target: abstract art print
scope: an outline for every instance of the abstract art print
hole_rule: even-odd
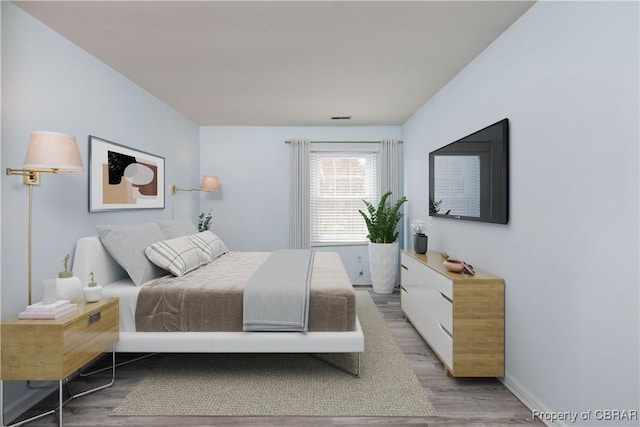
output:
[[[164,158],[140,151],[90,135],[89,140],[89,208],[91,212],[99,211],[129,209],[160,209],[165,207],[164,176]]]

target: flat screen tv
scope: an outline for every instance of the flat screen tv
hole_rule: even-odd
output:
[[[509,190],[509,131],[508,118],[500,121],[429,153],[429,215],[435,217],[503,224],[508,224]]]

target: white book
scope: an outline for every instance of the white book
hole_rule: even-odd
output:
[[[26,306],[26,311],[50,312],[56,312],[65,308],[70,305],[70,300],[58,300],[53,303],[47,304],[43,304],[42,301]]]
[[[50,311],[26,310],[18,314],[18,319],[56,319],[65,315],[77,311],[77,304],[70,304],[62,309],[58,311]]]

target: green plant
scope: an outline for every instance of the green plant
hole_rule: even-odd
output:
[[[200,232],[208,230],[209,228],[212,217],[211,208],[205,216],[205,212],[200,213],[199,217],[197,218],[199,219],[198,224],[198,229]]]
[[[441,207],[439,207],[442,202],[442,198],[438,201],[436,201],[432,198],[430,198],[429,201],[429,213],[432,214],[436,214],[439,212],[440,208]]]
[[[404,196],[392,206],[386,201],[393,192],[389,191],[382,196],[377,208],[367,200],[363,200],[370,216],[368,216],[361,210],[358,211],[363,217],[367,225],[368,233],[367,238],[373,243],[392,243],[397,240],[399,233],[396,229],[398,223],[402,216],[400,209],[403,203],[408,200]]]

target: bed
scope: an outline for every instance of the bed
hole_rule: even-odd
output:
[[[309,306],[309,332],[249,332],[231,330],[225,325],[224,330],[202,331],[142,332],[136,329],[136,308],[140,292],[155,283],[175,279],[167,275],[139,286],[134,285],[130,276],[107,250],[98,236],[89,236],[78,239],[75,251],[73,272],[86,285],[91,272],[103,289],[103,296],[119,297],[120,321],[120,338],[115,348],[115,352],[126,353],[278,353],[360,353],[364,351],[364,338],[360,323],[353,307],[354,321],[350,330],[314,330],[312,323],[314,306],[317,312],[321,312],[327,303],[316,297],[331,292],[332,287],[353,289],[337,253],[318,253],[314,261]],[[228,267],[227,260],[235,261],[246,254],[259,264],[264,255],[253,253],[230,252],[219,257],[222,261],[217,264],[213,262],[186,275],[202,275],[208,272],[215,272]],[[231,268],[237,268],[237,263]]]

